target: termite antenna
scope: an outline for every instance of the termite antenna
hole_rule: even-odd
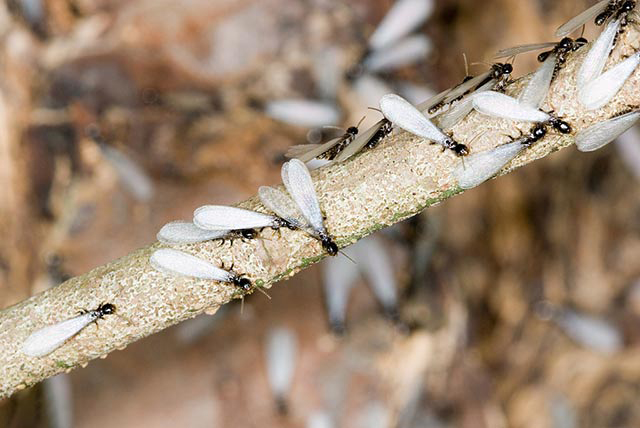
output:
[[[467,58],[466,53],[462,53],[464,63],[465,71],[465,76],[469,76],[469,66]]]
[[[368,109],[376,111],[382,114],[382,111],[378,108],[372,107],[368,107]]]
[[[260,292],[266,296],[270,301],[271,299],[271,298],[269,294],[261,288],[256,286],[255,288],[254,286],[254,289]]]
[[[341,250],[339,250],[339,253],[346,257],[346,258],[352,262],[352,263],[357,264],[353,259],[344,252]]]
[[[357,122],[356,128],[359,128],[362,123],[366,118],[366,115],[362,117],[358,123]]]

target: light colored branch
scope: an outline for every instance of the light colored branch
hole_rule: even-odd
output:
[[[149,255],[162,244],[155,243],[4,310],[0,314],[0,397],[5,397],[18,390],[61,372],[82,366],[92,360],[203,312],[211,313],[240,294],[234,286],[157,273],[149,264]],[[316,189],[326,216],[326,226],[342,248],[375,231],[401,221],[460,192],[452,177],[452,170],[462,161],[449,151],[443,153],[439,147],[405,132],[398,132],[385,139],[376,149],[365,152],[347,162],[328,166],[313,173]],[[234,270],[249,277],[255,284],[267,288],[325,257],[319,243],[302,232],[286,230],[273,232],[268,229],[261,234],[269,240],[258,239],[221,245],[217,242],[181,246],[184,250],[217,264],[234,265]],[[609,106],[594,112],[585,112],[576,100],[575,73],[588,47],[584,47],[571,56],[553,83],[544,109],[553,111],[572,125],[574,133],[596,122],[605,120],[625,109],[640,106],[640,73],[636,72]],[[81,309],[93,309],[103,302],[115,303],[118,312],[99,321],[99,327],[90,326],[50,355],[40,358],[30,358],[20,352],[21,343],[34,330],[73,316]],[[477,152],[489,149],[530,128],[530,124],[516,124],[472,113],[452,131],[455,139],[468,144]],[[550,133],[507,166],[503,174],[572,144],[572,137]],[[609,60],[615,62],[637,50],[640,43],[640,32],[630,25]],[[527,81],[526,77],[509,86],[507,93],[516,94]],[[255,196],[239,205],[263,210]]]

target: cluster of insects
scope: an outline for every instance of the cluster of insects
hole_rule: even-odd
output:
[[[177,221],[166,224],[158,233],[157,239],[168,246],[216,240],[255,239],[264,228],[276,230],[283,228],[304,233],[318,241],[328,255],[338,255],[339,247],[325,226],[323,214],[309,170],[305,163],[316,158],[343,162],[361,151],[375,148],[395,129],[399,128],[441,146],[443,151],[449,150],[454,156],[464,158],[453,174],[460,188],[469,189],[491,178],[523,151],[553,132],[568,134],[573,132],[570,124],[555,115],[540,108],[547,95],[551,84],[568,57],[588,43],[583,38],[573,39],[566,37],[592,19],[605,28],[591,46],[576,74],[578,99],[584,110],[596,110],[608,104],[640,64],[640,53],[636,53],[604,71],[605,65],[624,27],[633,21],[630,14],[635,14],[635,1],[603,0],[560,27],[555,35],[564,38],[559,42],[520,46],[499,51],[496,58],[508,58],[529,51],[547,49],[537,57],[542,64],[532,76],[517,98],[504,94],[513,70],[511,63],[495,63],[488,71],[477,76],[467,76],[463,82],[415,106],[397,94],[387,94],[380,99],[379,105],[383,118],[367,130],[360,132],[359,124],[344,130],[334,127],[327,127],[309,134],[307,144],[292,147],[288,154],[292,158],[282,166],[281,175],[286,192],[267,186],[259,187],[260,201],[268,213],[227,206],[207,205],[196,209],[192,221]],[[481,114],[501,119],[532,123],[527,133],[487,151],[475,153],[469,143],[457,141],[449,130],[474,110]],[[181,275],[231,284],[248,293],[254,288],[251,280],[242,274],[216,266],[210,262],[174,248],[164,248],[155,251],[150,258],[151,266],[163,273]],[[402,0],[376,32],[358,67],[365,68],[382,67],[381,53],[395,45],[395,53],[422,49],[408,34],[428,11],[407,15],[401,10],[416,1]],[[36,331],[24,341],[23,352],[30,356],[41,356],[50,353],[91,323],[115,312],[114,304],[107,303],[81,315]],[[640,117],[640,111],[636,107],[574,134],[579,151],[595,151],[614,139],[632,126]],[[295,105],[298,112],[310,106]],[[397,26],[404,21],[408,21],[400,32]],[[274,111],[285,106],[270,106]]]

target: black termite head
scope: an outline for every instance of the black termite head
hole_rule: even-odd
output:
[[[622,4],[618,9],[616,16],[619,17],[622,15],[632,11],[635,7],[636,5],[636,1],[634,0],[627,0],[622,3]]]
[[[509,75],[513,72],[513,68],[512,64],[508,63],[504,63],[506,64],[502,64],[502,75]]]
[[[474,76],[468,75],[466,76],[465,76],[462,82],[463,83],[465,83],[470,80],[473,79]]]
[[[116,309],[115,305],[114,305],[110,303],[104,303],[106,304],[101,304],[96,310],[96,314],[98,318],[101,318],[107,315],[115,313]]]
[[[450,137],[446,138],[442,144],[444,148],[443,150],[448,148],[454,152],[458,157],[467,156],[471,150],[464,144],[458,143]]]
[[[334,242],[330,236],[326,235],[322,235],[320,238],[321,243],[323,247],[327,252],[328,254],[332,256],[336,256],[338,253],[339,249],[336,243]]]
[[[574,43],[573,39],[569,38],[570,37],[565,37],[556,45],[556,49],[559,50],[569,50],[573,48]]]
[[[553,51],[546,51],[541,53],[537,56],[537,60],[538,62],[542,62],[546,61],[546,60],[552,52]]]
[[[451,148],[458,157],[461,157],[466,156],[470,153],[470,149],[466,145],[459,143],[455,143]]]
[[[512,64],[508,63],[497,63],[492,66],[492,77],[498,79],[509,75],[513,72],[513,68]]]
[[[570,125],[566,122],[562,120],[558,119],[552,119],[550,122],[554,129],[563,134],[567,134],[571,133],[572,130]]]
[[[351,126],[353,127],[349,127],[346,131],[347,134],[356,135],[358,134],[358,127],[357,127]]]
[[[232,283],[236,286],[240,288],[245,291],[250,291],[252,286],[251,281],[247,278],[243,277],[239,275],[234,275],[232,279]]]

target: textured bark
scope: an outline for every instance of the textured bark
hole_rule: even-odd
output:
[[[155,243],[0,312],[0,397],[5,397],[20,389],[63,371],[68,371],[144,337],[205,311],[211,313],[240,294],[234,286],[183,277],[164,275],[155,271],[148,262],[150,254],[162,244]],[[405,132],[395,132],[376,149],[365,152],[345,163],[332,165],[313,173],[316,189],[326,216],[326,226],[342,248],[375,231],[403,220],[460,192],[451,173],[461,160],[448,151],[442,152],[439,147]],[[234,270],[251,278],[255,285],[266,288],[321,260],[325,256],[319,243],[301,232],[285,230],[274,232],[267,229],[261,233],[266,239],[221,244],[214,242],[182,246],[183,250],[219,265],[234,266]],[[636,72],[610,104],[599,110],[590,113],[582,110],[576,98],[575,73],[589,47],[585,47],[571,56],[553,83],[543,109],[554,112],[572,125],[574,133],[596,122],[605,120],[622,111],[640,106],[640,73]],[[81,309],[93,309],[105,301],[116,305],[117,313],[98,321],[99,327],[90,326],[50,355],[40,358],[28,358],[19,351],[23,341],[33,330],[72,317]],[[486,150],[528,130],[531,125],[488,118],[474,112],[452,130],[456,141],[467,143],[475,152]],[[572,144],[572,136],[550,135],[527,150],[504,169],[503,174]],[[610,65],[637,50],[640,44],[640,32],[630,25],[610,58]],[[527,80],[526,76],[508,87],[507,93],[517,94]],[[240,206],[263,210],[255,197],[243,202]]]

